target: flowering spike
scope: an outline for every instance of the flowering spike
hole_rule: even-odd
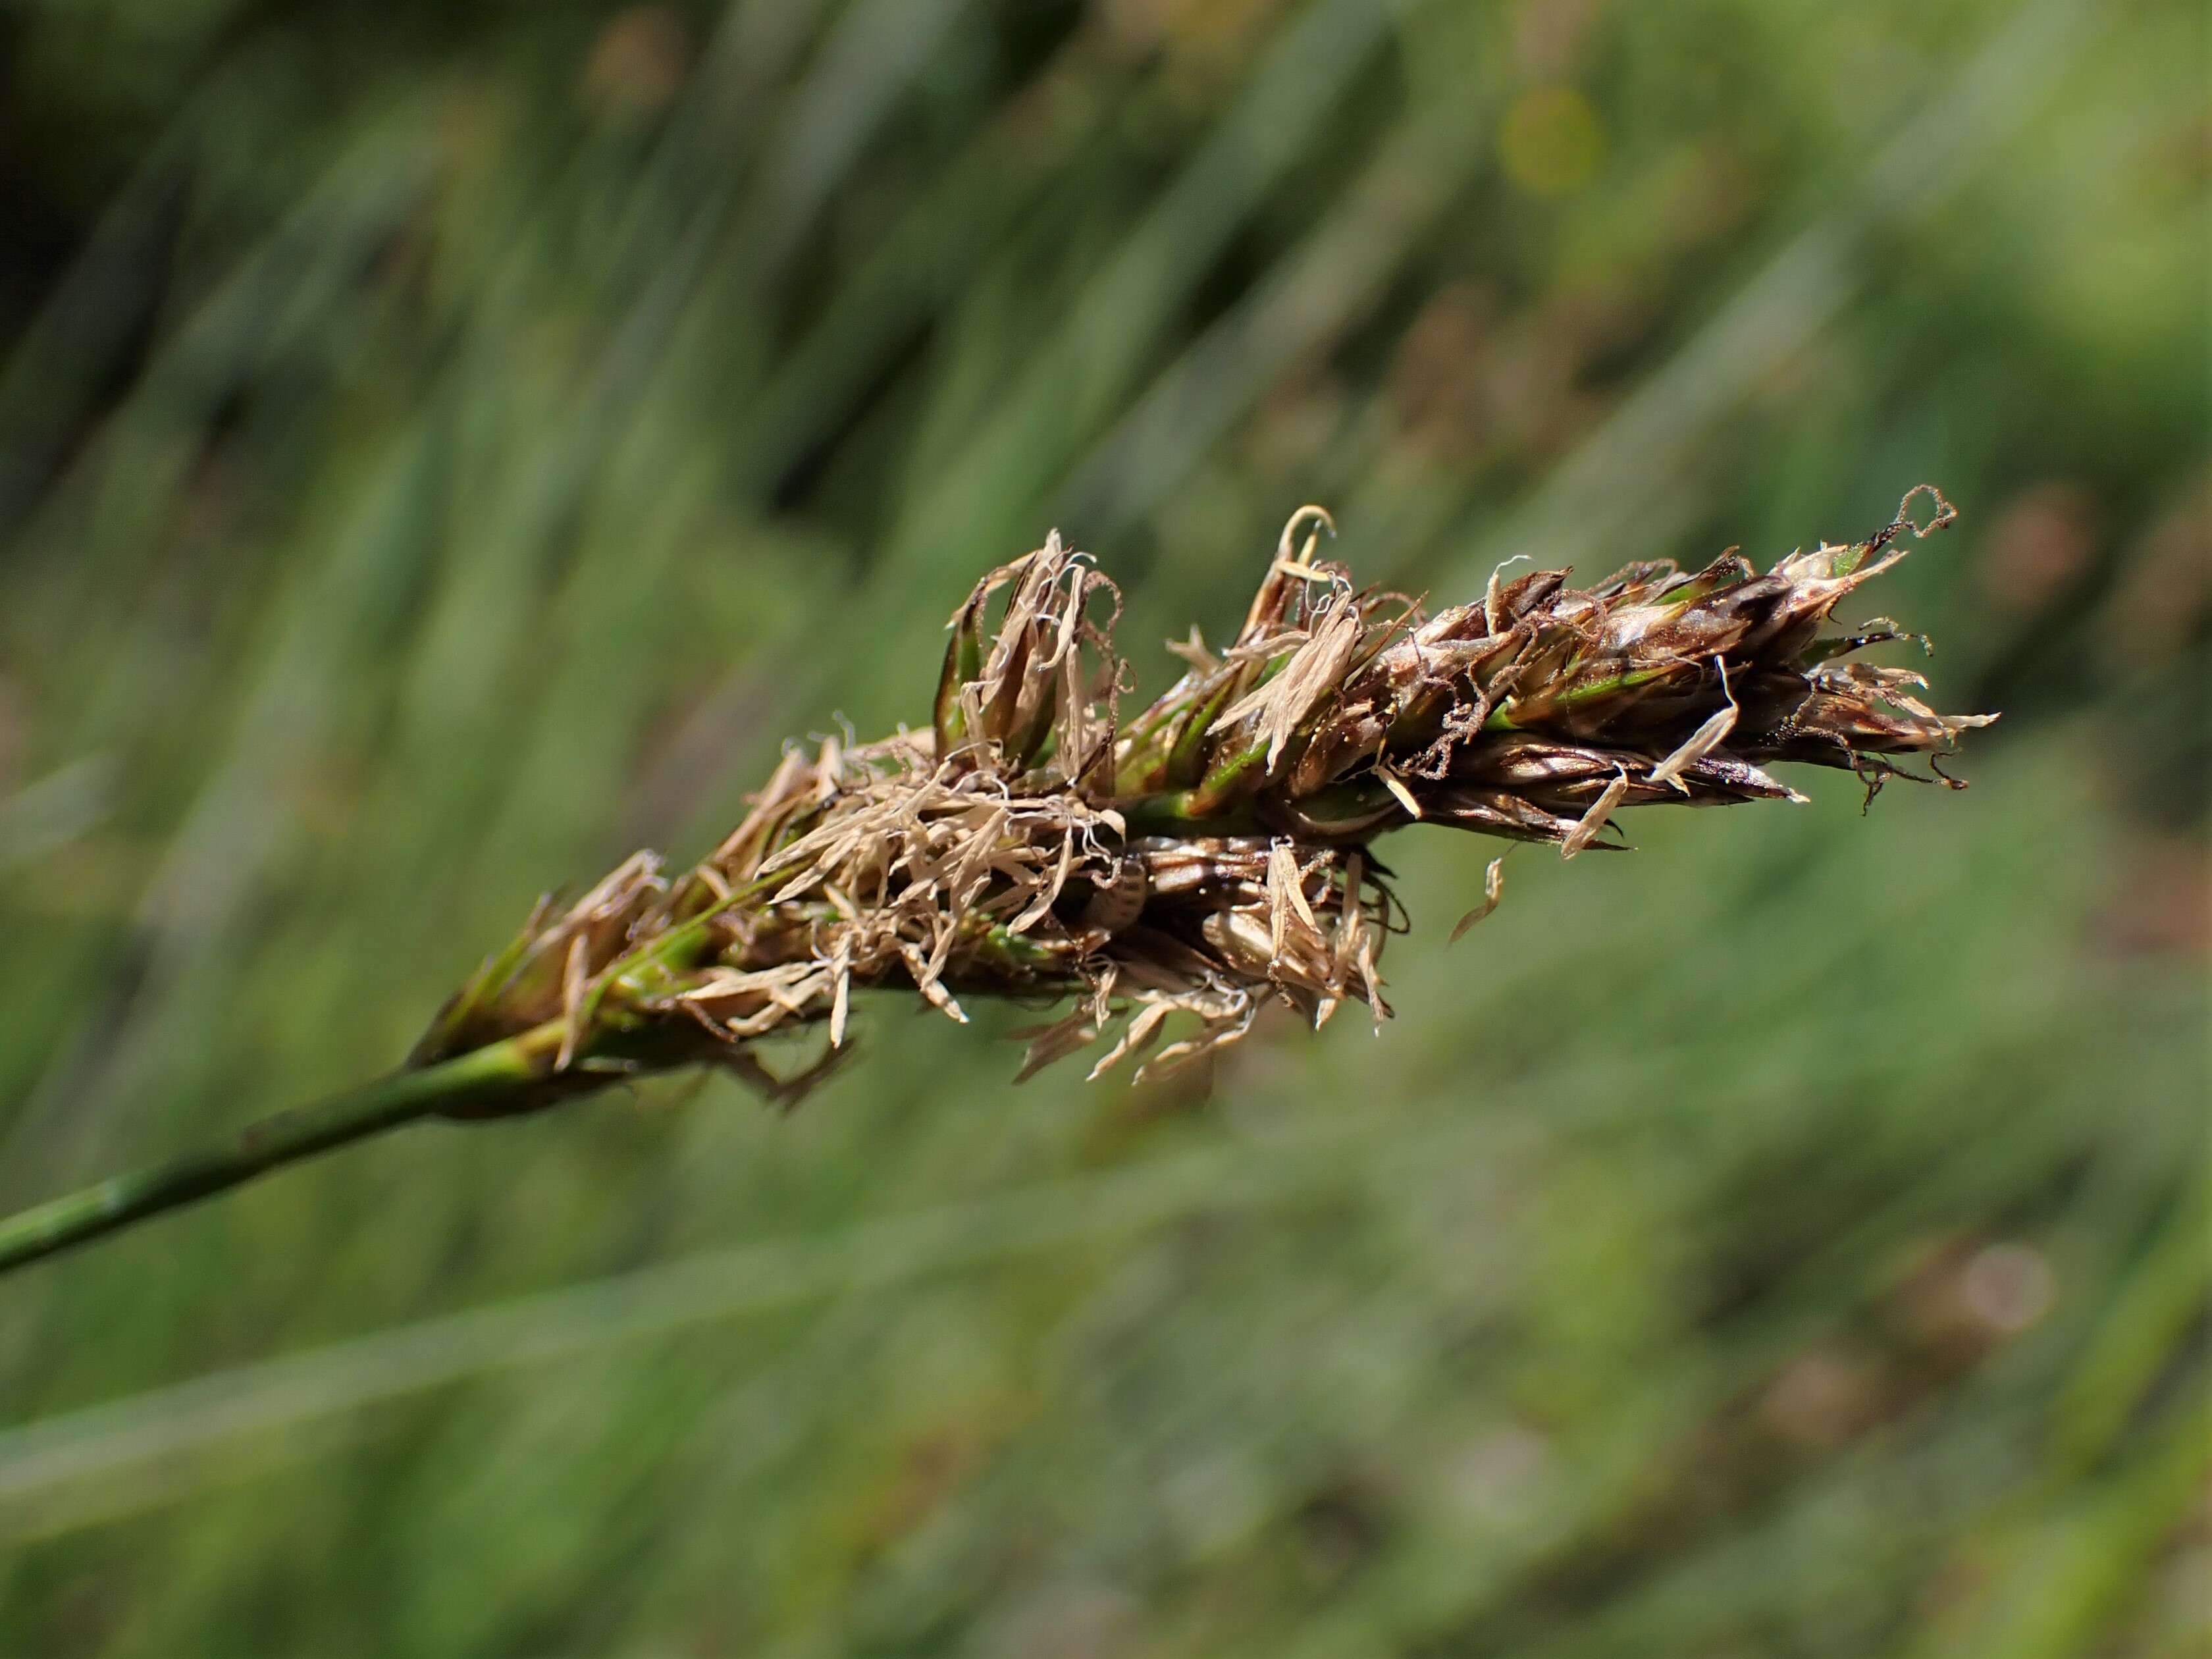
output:
[[[988,574],[955,615],[929,732],[785,755],[744,820],[702,863],[672,884],[652,854],[635,854],[565,911],[541,900],[520,935],[447,1002],[399,1072],[349,1096],[264,1119],[221,1147],[103,1183],[0,1222],[0,1273],[339,1146],[429,1115],[482,1119],[543,1109],[616,1080],[690,1064],[720,1067],[787,1109],[852,1051],[847,1028],[854,989],[903,988],[963,1024],[963,995],[1076,1000],[1069,1016],[1032,1031],[1024,1074],[1107,1038],[1091,1076],[1158,1046],[1176,1014],[1196,1027],[1150,1055],[1136,1075],[1158,1077],[1242,1039],[1266,1002],[1285,1002],[1317,1025],[1347,1000],[1387,1016],[1376,957],[1399,909],[1367,848],[1376,835],[1419,820],[1580,852],[1629,807],[1802,799],[1764,769],[1792,761],[1856,770],[1873,795],[1909,754],[1938,758],[1995,714],[1942,715],[1918,697],[1919,674],[1851,660],[1866,646],[1906,636],[1887,620],[1824,639],[1835,605],[1956,514],[1924,485],[1868,541],[1790,556],[1762,576],[1731,552],[1690,577],[1665,563],[1637,563],[1585,591],[1557,570],[1492,576],[1481,599],[1435,613],[1355,587],[1346,570],[1314,557],[1327,513],[1303,507],[1286,526],[1238,637],[1217,656],[1192,635],[1188,673],[1124,727],[1115,706],[1126,672],[1091,600],[1113,586],[1052,535],[1043,547]],[[820,1060],[779,1075],[752,1051],[756,1038],[813,1022],[829,1030]],[[1495,908],[1502,874],[1496,861],[1454,939]],[[1909,510],[1923,492],[1936,504],[1925,526]],[[994,629],[984,613],[999,590],[1010,590]]]
[[[1030,1069],[1122,1030],[1097,1071],[1157,1043],[1170,1013],[1194,1016],[1198,1030],[1148,1062],[1156,1072],[1241,1038],[1261,1003],[1282,1000],[1317,1023],[1347,1000],[1382,1011],[1375,958],[1394,902],[1364,848],[1379,834],[1419,820],[1581,853],[1626,809],[1802,799],[1765,769],[1792,761],[1852,769],[1876,788],[1909,754],[1938,755],[1994,715],[1941,715],[1919,698],[1920,676],[1854,660],[1858,649],[1905,635],[1885,618],[1853,634],[1829,630],[1836,605],[1956,513],[1926,485],[1866,541],[1790,554],[1762,575],[1732,550],[1688,576],[1668,562],[1636,563],[1586,590],[1559,569],[1494,574],[1479,600],[1435,612],[1358,588],[1344,567],[1316,557],[1327,514],[1304,507],[1286,524],[1237,637],[1217,654],[1192,638],[1182,678],[1126,726],[1112,707],[1126,672],[1092,599],[1113,586],[1052,534],[1041,548],[986,574],[954,616],[930,733],[785,760],[739,831],[672,888],[641,857],[558,917],[544,914],[449,1006],[416,1054],[421,1064],[550,1024],[544,1099],[565,1093],[595,1054],[664,1066],[715,1058],[783,1026],[823,1020],[842,1046],[854,989],[904,986],[957,1020],[964,994],[1083,997],[1080,1011],[1035,1033]],[[1454,936],[1497,902],[1495,864],[1484,900]],[[1923,492],[1936,502],[1925,525],[1911,514]]]

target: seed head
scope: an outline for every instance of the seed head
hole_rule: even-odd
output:
[[[1071,1004],[1060,1018],[1031,1029],[1023,1073],[1104,1041],[1092,1075],[1158,1048],[1139,1074],[1159,1074],[1243,1037],[1266,1002],[1281,1000],[1318,1025],[1346,1000],[1386,1016],[1376,957],[1402,914],[1369,848],[1375,836],[1416,821],[1559,847],[1564,857],[1610,847],[1615,814],[1633,807],[1803,799],[1765,769],[1786,762],[1853,769],[1873,793],[1914,754],[1936,758],[1996,715],[1941,715],[1919,699],[1920,675],[1853,660],[1867,647],[1910,637],[1885,620],[1832,632],[1838,604],[1956,515],[1939,491],[1923,485],[1867,541],[1791,554],[1762,574],[1733,551],[1689,574],[1666,562],[1634,564],[1586,590],[1561,569],[1493,576],[1481,598],[1431,612],[1411,599],[1358,587],[1346,566],[1316,557],[1328,514],[1305,507],[1291,517],[1237,637],[1216,653],[1196,635],[1172,648],[1188,667],[1170,689],[1125,724],[1117,702],[1130,678],[1112,642],[1119,592],[1059,538],[986,575],[955,613],[929,727],[863,745],[788,751],[741,822],[706,860],[672,882],[641,852],[566,908],[545,903],[446,1007],[412,1057],[423,1065],[557,1019],[562,1038],[533,1108],[617,1073],[718,1062],[787,1102],[824,1069],[778,1079],[751,1052],[757,1039],[795,1024],[826,1024],[830,1060],[845,1048],[853,990],[906,988],[956,1021],[975,994]],[[1502,872],[1491,865],[1484,899],[1453,936],[1495,908]],[[1908,511],[1923,492],[1936,503],[1925,526]],[[1160,1046],[1176,1014],[1193,1022],[1180,1039]]]

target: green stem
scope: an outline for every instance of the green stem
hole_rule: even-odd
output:
[[[1131,838],[1150,836],[1225,836],[1261,833],[1261,822],[1244,802],[1229,810],[1212,803],[1203,789],[1195,788],[1144,795],[1115,798],[1112,805],[1122,817]]]
[[[537,1030],[434,1065],[400,1072],[333,1098],[276,1113],[244,1127],[226,1141],[135,1173],[117,1176],[0,1220],[0,1275],[159,1214],[227,1191],[268,1172],[465,1103],[478,1103],[543,1080],[544,1031]]]

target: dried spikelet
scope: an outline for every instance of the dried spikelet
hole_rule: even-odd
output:
[[[738,827],[699,866],[672,884],[650,854],[635,854],[566,910],[541,903],[519,936],[449,1002],[413,1056],[422,1065],[542,1025],[559,1031],[533,1106],[596,1083],[608,1072],[716,1062],[787,1104],[823,1071],[771,1075],[748,1045],[793,1025],[826,1024],[830,1054],[844,1052],[855,990],[903,988],[959,1021],[968,994],[1075,1001],[1062,1017],[1029,1030],[1022,1075],[1103,1042],[1092,1076],[1147,1055],[1139,1076],[1158,1076],[1241,1040],[1267,1001],[1285,1002],[1318,1025],[1348,1000],[1386,1015],[1376,960],[1395,905],[1366,848],[1376,836],[1417,820],[1556,846],[1569,859],[1594,844],[1617,812],[1642,805],[1802,799],[1765,769],[1780,761],[1850,769],[1875,789],[1909,754],[1940,755],[1995,715],[1942,715],[1923,701],[1919,674],[1850,659],[1861,648],[1907,636],[1887,619],[1823,637],[1835,605],[1955,515],[1941,495],[1926,526],[1909,511],[1864,542],[1792,554],[1762,575],[1732,551],[1691,574],[1664,563],[1636,564],[1583,591],[1562,571],[1493,572],[1480,599],[1434,613],[1357,587],[1344,567],[1315,557],[1328,515],[1304,507],[1287,522],[1236,640],[1212,652],[1195,632],[1174,649],[1188,672],[1126,724],[1115,707],[1127,672],[1111,642],[1119,592],[1059,538],[985,575],[954,615],[930,730],[786,754]],[[1491,862],[1481,902],[1451,931],[1455,940],[1497,907],[1503,867]],[[1161,1047],[1175,1018],[1193,1029]]]

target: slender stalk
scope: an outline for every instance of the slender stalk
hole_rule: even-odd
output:
[[[326,1100],[287,1109],[252,1123],[222,1143],[136,1172],[114,1177],[0,1220],[0,1275],[158,1214],[234,1188],[266,1173],[458,1106],[481,1103],[540,1079],[543,1035],[533,1030],[435,1065],[399,1073]]]

